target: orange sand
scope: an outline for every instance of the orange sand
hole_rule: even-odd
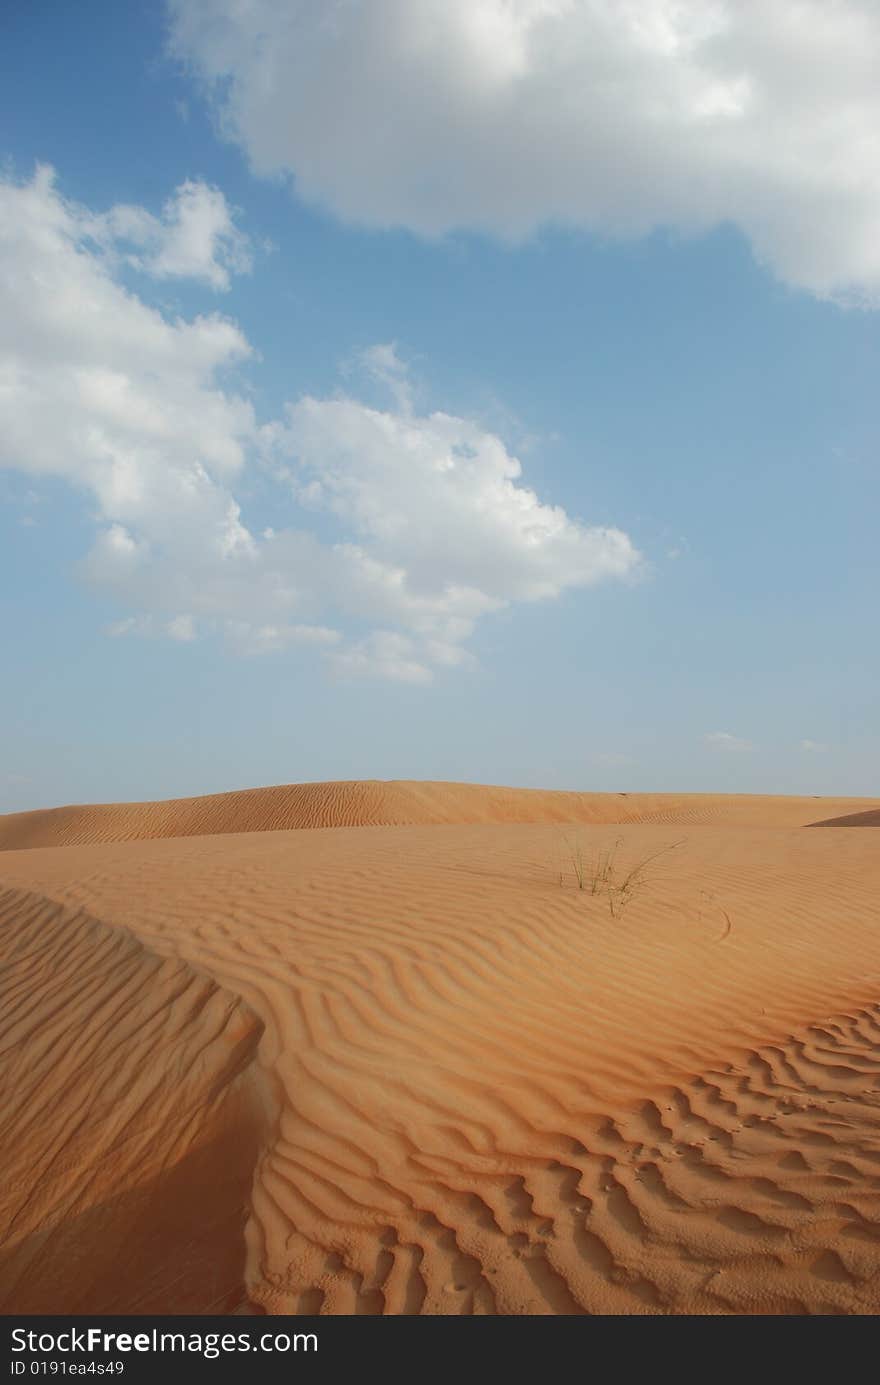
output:
[[[447,1313],[868,1313],[880,1311],[880,862],[876,844],[877,801],[690,795],[572,795],[437,784],[302,785],[159,804],[74,808],[0,817],[0,1158],[0,1312],[217,1311]],[[623,911],[612,916],[607,895],[578,890],[569,847],[589,859],[617,842],[616,877],[663,848]],[[849,816],[853,831],[806,826]]]
[[[345,781],[269,787],[184,799],[128,804],[79,805],[0,816],[0,850],[213,834],[350,826],[455,825],[473,823],[713,823],[771,826],[799,826],[815,822],[818,815],[829,819],[856,813],[880,820],[876,800],[845,798],[805,798],[755,795],[580,793],[423,781]]]

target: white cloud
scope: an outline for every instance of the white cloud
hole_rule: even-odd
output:
[[[340,632],[326,627],[292,624],[274,624],[254,625],[244,621],[226,621],[225,634],[240,654],[257,655],[277,652],[295,645],[309,645],[319,647],[336,645],[341,639]]]
[[[399,357],[395,343],[378,343],[366,349],[361,355],[360,362],[370,375],[389,390],[396,402],[398,409],[405,413],[410,412],[413,405],[412,390],[407,363]]]
[[[372,672],[412,682],[427,680],[431,667],[464,663],[464,645],[479,618],[514,601],[552,598],[571,587],[586,587],[607,578],[626,578],[638,572],[640,557],[627,535],[618,529],[586,526],[570,518],[561,508],[544,504],[521,481],[521,465],[499,438],[466,419],[444,413],[414,414],[407,395],[401,404],[397,373],[390,380],[399,407],[385,412],[350,398],[304,399],[287,407],[285,419],[271,428],[272,455],[285,460],[280,473],[301,507],[335,516],[345,537],[328,549],[310,548],[304,534],[272,533],[263,541],[264,562],[277,571],[308,565],[314,583],[335,608],[381,627],[367,638],[331,656],[334,668],[352,673]]]
[[[717,731],[703,734],[702,740],[708,745],[722,751],[736,753],[748,752],[754,749],[753,744],[749,741],[724,731]]]
[[[437,601],[468,620],[511,599],[531,600],[556,596],[568,586],[585,586],[607,577],[623,577],[633,572],[638,558],[628,537],[618,529],[587,528],[571,520],[562,508],[542,504],[534,492],[521,484],[522,466],[498,437],[465,419],[440,412],[418,417],[407,410],[383,412],[351,399],[318,400],[307,397],[287,409],[286,429],[276,435],[276,444],[298,460],[296,488],[312,506],[330,510],[357,539],[347,552],[363,583],[384,591],[388,603],[408,605],[415,621],[419,610],[432,620]],[[381,570],[373,564],[381,551]]]
[[[146,634],[150,624],[143,618],[127,617],[107,624],[103,632],[112,638],[121,638],[130,634],[137,633]]]
[[[137,247],[139,253],[129,252],[124,257],[129,265],[157,279],[188,278],[204,281],[217,290],[229,289],[231,273],[249,273],[253,265],[248,237],[235,226],[232,213],[222,192],[201,182],[185,181],[164,205],[160,219],[152,215],[142,207],[119,204],[103,215],[92,218],[86,223],[90,234],[98,244],[119,254],[125,244]]]
[[[167,623],[166,630],[169,637],[178,642],[185,643],[194,641],[198,637],[195,622],[190,615],[183,614],[175,617]]]
[[[243,147],[258,174],[291,173],[301,195],[361,224],[405,226],[429,235],[470,227],[519,238],[549,221],[629,236],[663,225],[689,233],[732,221],[749,237],[756,255],[788,283],[846,301],[880,303],[880,182],[877,171],[880,112],[880,8],[871,0],[476,0],[353,0],[343,5],[280,4],[274,0],[169,0],[172,51],[187,62],[216,98],[225,132]]]
[[[217,314],[170,321],[119,282],[121,261],[107,227],[117,224],[116,213],[95,214],[63,199],[46,168],[23,186],[0,181],[0,466],[64,479],[91,499],[98,531],[80,570],[88,580],[112,592],[129,614],[109,627],[108,634],[165,637],[181,642],[218,632],[241,654],[296,648],[316,650],[338,673],[371,673],[412,682],[429,680],[433,669],[467,662],[465,644],[480,617],[515,601],[541,600],[608,578],[626,578],[638,570],[639,556],[625,532],[586,525],[539,499],[523,482],[521,465],[497,436],[454,414],[414,412],[408,370],[392,345],[371,347],[363,363],[391,391],[394,406],[384,412],[351,398],[305,399],[287,406],[284,417],[260,427],[250,402],[223,383],[223,371],[253,354],[238,326]],[[252,533],[234,493],[255,464],[267,468],[277,522]],[[316,510],[337,534],[320,541],[312,530]],[[150,217],[142,208],[126,208],[129,229]],[[204,278],[205,259],[194,256],[191,273]]]
[[[433,677],[430,667],[419,659],[417,645],[413,640],[396,632],[376,631],[364,640],[332,656],[331,665],[338,673],[351,676],[376,676],[398,681],[417,684],[429,683]]]
[[[823,753],[827,751],[828,747],[826,744],[807,738],[800,741],[799,747],[802,752],[809,753]]]

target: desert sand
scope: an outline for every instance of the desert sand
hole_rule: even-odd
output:
[[[880,800],[745,796],[569,794],[461,785],[372,782],[278,787],[162,803],[71,807],[0,818],[0,1312],[663,1314],[880,1312],[880,834]],[[590,893],[599,858],[614,851],[612,877]],[[615,888],[652,857],[629,891]]]

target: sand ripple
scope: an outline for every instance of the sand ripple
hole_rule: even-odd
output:
[[[871,833],[695,821],[572,826],[588,855],[619,840],[622,868],[676,842],[621,919],[575,885],[558,824],[330,827],[6,852],[0,928],[7,990],[0,1069],[8,1092],[0,1148],[13,1161],[2,1269],[7,1303],[39,1305],[63,1287],[66,1250],[88,1225],[69,1311],[93,1311],[120,1300],[118,1247],[107,1228],[132,1189],[165,1211],[155,1264],[146,1251],[125,1292],[136,1305],[200,1311],[249,1298],[271,1313],[870,1313],[880,1310],[880,868]],[[128,1238],[145,1237],[144,1203],[136,1204]],[[212,1278],[206,1246],[226,1267]]]

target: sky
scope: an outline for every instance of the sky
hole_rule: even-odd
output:
[[[79,802],[162,798],[313,779],[420,778],[578,789],[873,795],[880,793],[878,462],[880,331],[880,10],[866,0],[250,0],[6,2],[0,36],[0,812]]]

